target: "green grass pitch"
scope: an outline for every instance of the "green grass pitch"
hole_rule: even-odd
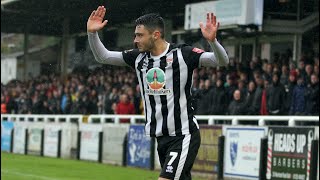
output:
[[[74,160],[59,159],[55,158],[42,157],[27,155],[29,156],[1,152],[1,179],[4,180],[158,180],[159,171],[153,171],[135,168],[115,166],[93,162]],[[199,180],[203,179],[197,178],[192,179]]]

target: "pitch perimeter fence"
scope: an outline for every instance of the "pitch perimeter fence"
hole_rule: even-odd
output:
[[[313,180],[319,176],[319,153],[318,149],[319,129],[319,117],[313,116],[196,116],[200,125],[201,145],[193,167],[193,172],[215,175],[219,179],[302,179]],[[161,168],[156,150],[157,144],[154,138],[146,137],[144,131],[144,116],[140,115],[91,115],[87,116],[81,115],[15,115],[1,114],[1,151],[28,155],[45,156],[68,159],[76,159],[117,165],[143,168],[152,170]],[[120,123],[120,119],[131,119],[129,124]]]

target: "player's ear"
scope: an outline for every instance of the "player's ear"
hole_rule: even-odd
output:
[[[156,30],[155,30],[153,34],[153,38],[156,40],[160,38],[161,38],[161,34],[160,31]]]

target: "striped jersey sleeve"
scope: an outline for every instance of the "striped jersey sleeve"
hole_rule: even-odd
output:
[[[132,68],[134,69],[135,67],[135,61],[138,56],[140,53],[138,49],[133,49],[129,50],[126,50],[122,52],[123,58],[126,64]]]
[[[188,67],[192,69],[195,69],[199,67],[200,57],[205,51],[201,49],[195,47],[189,46],[186,45],[181,48],[182,54]]]

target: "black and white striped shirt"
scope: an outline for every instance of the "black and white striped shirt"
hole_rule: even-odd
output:
[[[212,66],[225,65],[229,62],[225,51],[217,41],[212,45],[214,53],[204,52],[203,50],[186,45],[167,45],[167,49],[160,55],[156,57],[147,52],[142,53],[137,49],[122,52],[108,51],[103,45],[99,39],[97,33],[89,33],[89,43],[96,60],[101,63],[117,65],[128,65],[135,69],[138,79],[144,104],[145,114],[146,119],[145,126],[146,135],[153,137],[164,136],[176,136],[190,134],[195,130],[199,129],[197,121],[193,113],[191,88],[192,86],[193,69],[203,66]]]

